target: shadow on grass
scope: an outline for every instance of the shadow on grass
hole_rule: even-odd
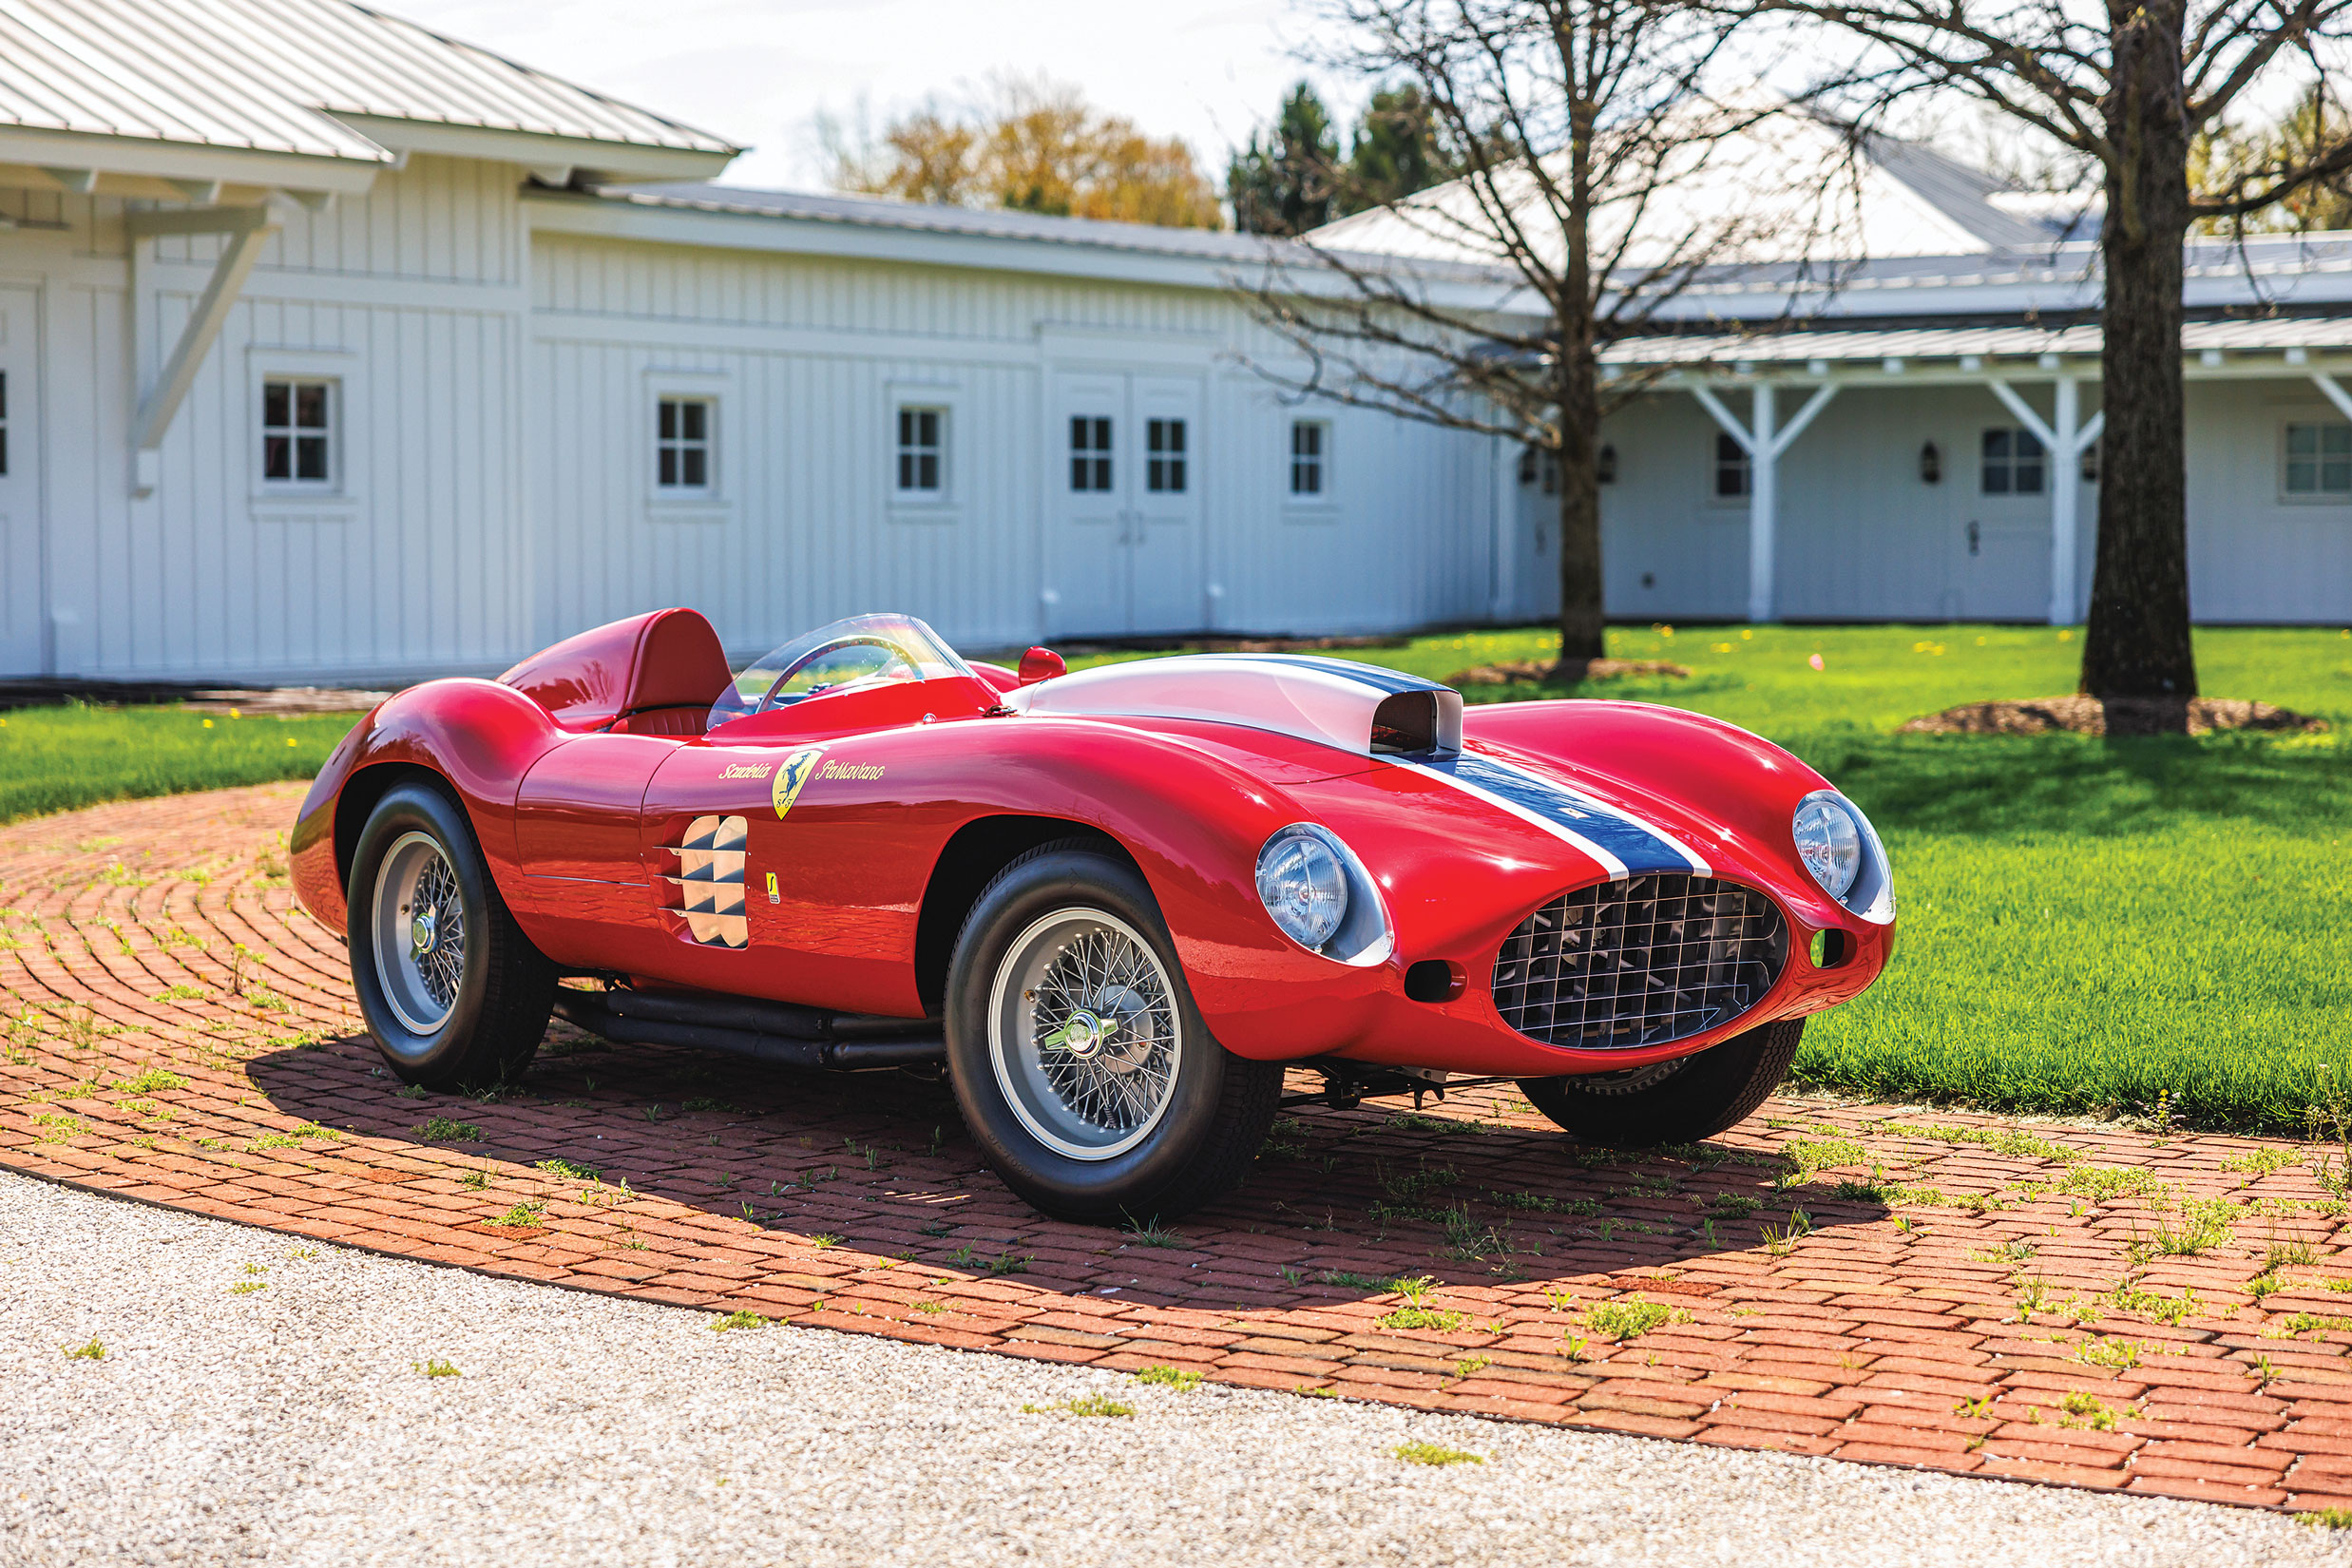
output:
[[[2080,736],[1882,736],[1822,732],[1781,738],[1785,744],[1865,806],[1881,828],[1996,837],[2046,833],[2126,836],[2191,820],[2253,823],[2290,832],[2322,832],[2352,825],[2352,753],[2342,746],[2243,736],[2092,738]]]
[[[1049,1220],[1029,1209],[980,1164],[946,1084],[902,1073],[803,1074],[698,1053],[557,1037],[520,1088],[488,1098],[403,1092],[362,1035],[249,1061],[251,1079],[281,1112],[334,1127],[435,1147],[488,1172],[485,1195],[502,1202],[502,1177],[594,1172],[602,1182],[799,1236],[832,1236],[849,1252],[979,1276],[1001,1274],[1023,1289],[1217,1310],[1298,1308],[1386,1294],[1398,1279],[1527,1289],[1598,1275],[1663,1295],[1710,1292],[1714,1287],[1656,1276],[1707,1252],[1765,1245],[1764,1226],[1827,1229],[1884,1218],[1884,1203],[1822,1185],[1781,1191],[1782,1159],[1706,1143],[1642,1157],[1581,1147],[1557,1133],[1471,1119],[1482,1106],[1458,1101],[1441,1116],[1369,1105],[1348,1114],[1312,1108],[1284,1115],[1243,1191],[1166,1226],[1146,1215],[1122,1230]]]

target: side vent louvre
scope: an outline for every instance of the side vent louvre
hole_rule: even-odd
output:
[[[666,906],[681,914],[695,942],[741,949],[748,942],[744,897],[746,818],[710,815],[693,818],[679,844],[663,847],[678,857],[679,872],[665,877],[671,902]]]

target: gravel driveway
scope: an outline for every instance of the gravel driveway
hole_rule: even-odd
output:
[[[672,1564],[1253,1563],[1773,1564],[2276,1564],[2352,1560],[2352,1539],[2265,1514],[1585,1434],[1214,1387],[1176,1392],[1122,1376],[779,1326],[715,1333],[709,1314],[596,1297],[338,1250],[0,1175],[0,1562]],[[1391,1456],[1408,1441],[1470,1451],[1484,1461],[1434,1469]],[[1133,1405],[1127,1418],[1024,1411],[1090,1395]],[[103,1360],[63,1354],[96,1338]],[[438,1359],[459,1375],[429,1377],[418,1367]]]

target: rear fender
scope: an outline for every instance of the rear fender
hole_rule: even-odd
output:
[[[521,875],[514,826],[515,798],[521,778],[534,760],[568,736],[539,705],[513,688],[482,679],[455,679],[428,682],[397,694],[364,717],[335,749],[305,797],[291,842],[292,878],[296,898],[313,916],[336,932],[345,928],[350,853],[368,809],[398,773],[432,775],[454,792],[476,833],[491,874],[511,901]]]

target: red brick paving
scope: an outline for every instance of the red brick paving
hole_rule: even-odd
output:
[[[980,1168],[944,1087],[908,1075],[802,1076],[691,1052],[603,1045],[559,1023],[523,1087],[492,1101],[403,1091],[383,1072],[352,1007],[339,940],[291,907],[281,855],[298,785],[102,807],[0,830],[0,1166],[309,1236],[524,1278],[967,1348],[1123,1368],[1181,1363],[1222,1382],[1749,1447],[2285,1508],[2352,1507],[2352,1268],[2341,1250],[2345,1208],[2291,1144],[2096,1128],[2017,1128],[1990,1119],[1784,1098],[1735,1132],[1671,1157],[1628,1158],[1571,1145],[1506,1091],[1461,1095],[1425,1112],[1300,1110],[1283,1122],[1246,1190],[1167,1235],[1135,1235],[1041,1219]],[[2194,1252],[2162,1247],[2201,1216],[2217,1239]],[[1635,1334],[1607,1311],[1638,1300],[1662,1320]],[[1419,1305],[1380,1286],[1425,1278]]]

